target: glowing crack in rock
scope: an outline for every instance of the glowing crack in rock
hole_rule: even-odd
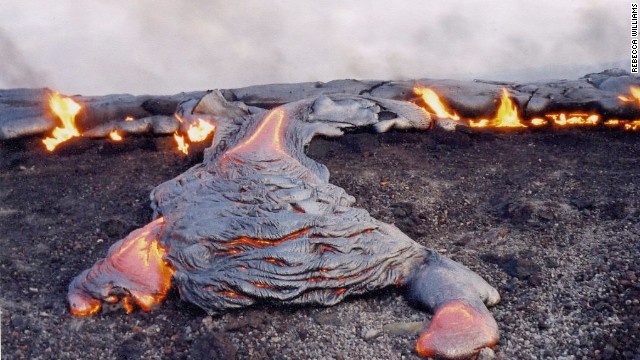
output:
[[[268,111],[255,108],[246,114],[232,118],[213,113],[215,132],[212,146],[205,151],[204,162],[152,190],[152,204],[156,220],[113,245],[106,257],[71,281],[68,298],[72,312],[77,315],[89,315],[98,312],[102,303],[122,301],[128,312],[134,304],[147,311],[165,296],[172,279],[181,297],[210,313],[272,301],[288,304],[333,305],[352,295],[361,294],[391,286],[408,287],[407,295],[419,304],[436,312],[436,322],[426,330],[415,348],[419,354],[450,357],[472,356],[485,346],[494,346],[498,338],[498,329],[487,307],[499,302],[498,292],[471,270],[415,242],[393,225],[376,220],[366,210],[354,207],[355,199],[339,187],[330,184],[327,168],[306,156],[304,150],[315,135],[339,137],[345,129],[373,129],[383,132],[393,128],[425,130],[432,126],[432,117],[419,106],[406,102],[362,96],[332,95],[293,102]],[[189,122],[202,115],[202,109],[192,104],[181,112]],[[210,101],[225,101],[218,97]]]

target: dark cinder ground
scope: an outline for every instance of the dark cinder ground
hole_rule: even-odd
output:
[[[417,240],[473,268],[498,289],[504,299],[493,311],[503,334],[494,356],[506,359],[640,359],[640,135],[605,131],[574,131],[554,133],[524,133],[500,135],[432,132],[428,133],[354,134],[335,141],[316,140],[309,153],[330,168],[333,183],[343,187],[377,218],[394,224]],[[330,308],[266,306],[224,313],[212,317],[180,300],[177,293],[171,293],[165,303],[150,313],[136,312],[128,316],[114,309],[90,318],[74,318],[68,314],[65,296],[70,279],[105,255],[109,246],[133,229],[147,223],[151,216],[148,197],[151,189],[198,162],[202,152],[184,158],[174,152],[171,138],[131,138],[118,145],[102,140],[82,140],[62,146],[56,155],[45,154],[37,138],[0,144],[0,242],[2,359],[68,359],[91,358],[142,359],[165,358],[206,359],[416,359],[413,349],[418,332],[430,316],[408,305],[396,288],[356,298]]]

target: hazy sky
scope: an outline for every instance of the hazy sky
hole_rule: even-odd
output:
[[[0,88],[48,86],[65,93],[104,94],[117,92],[162,94],[213,88],[227,88],[274,82],[325,81],[342,78],[374,79],[435,78],[505,78],[516,79],[576,77],[612,64],[628,68],[630,2],[625,0],[464,0],[448,1],[334,0],[312,1],[290,0],[275,1],[167,0],[0,0]]]

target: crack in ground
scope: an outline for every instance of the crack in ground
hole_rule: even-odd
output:
[[[384,81],[380,82],[367,89],[360,91],[358,95],[362,95],[367,94],[371,95],[372,92],[376,89],[380,87],[388,84],[392,82],[390,81]]]

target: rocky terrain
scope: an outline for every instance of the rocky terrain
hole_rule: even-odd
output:
[[[498,134],[436,131],[352,134],[338,140],[315,139],[309,150],[310,156],[327,165],[335,183],[357,198],[359,206],[369,210],[374,217],[394,224],[417,241],[443,253],[475,270],[499,290],[503,301],[493,309],[502,337],[494,352],[482,356],[509,359],[636,359],[640,358],[640,144],[637,133],[582,129]],[[417,336],[431,316],[407,303],[399,290],[392,289],[348,300],[334,307],[283,307],[276,304],[210,316],[180,300],[174,291],[158,309],[126,315],[119,309],[109,309],[91,318],[74,318],[68,312],[65,296],[70,279],[105,255],[109,246],[132,230],[150,221],[149,192],[158,184],[175,176],[200,161],[202,148],[185,158],[174,150],[171,137],[131,137],[121,143],[83,139],[61,145],[54,155],[45,152],[36,137],[0,142],[0,244],[2,355],[5,359],[117,358],[122,359],[178,358],[201,359],[418,359],[413,349]]]

